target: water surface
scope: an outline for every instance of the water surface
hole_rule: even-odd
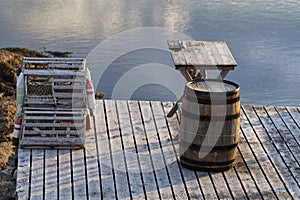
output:
[[[172,0],[159,0],[155,1],[149,0],[116,0],[112,1],[104,0],[55,0],[51,1],[41,0],[0,0],[0,47],[20,46],[38,50],[72,51],[75,56],[85,56],[102,41],[117,33],[135,28],[148,27],[162,27],[182,32],[197,40],[223,40],[227,42],[238,64],[237,68],[225,78],[241,85],[242,104],[300,105],[299,79],[300,75],[300,1],[294,0],[212,0],[192,0],[188,1]],[[140,52],[133,52],[116,60],[109,69],[98,85],[97,90],[106,92],[109,99],[113,87],[118,78],[132,66],[139,64],[139,57],[146,56],[149,62],[158,62],[173,65],[168,53],[152,50]],[[138,99],[165,100],[176,100],[169,90],[158,85],[146,85],[135,92],[133,98]]]

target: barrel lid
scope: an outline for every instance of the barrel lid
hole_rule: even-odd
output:
[[[187,83],[187,87],[195,91],[204,92],[222,93],[226,92],[233,92],[237,90],[239,90],[239,86],[237,84],[230,81],[223,80],[207,79],[205,80],[197,80]]]

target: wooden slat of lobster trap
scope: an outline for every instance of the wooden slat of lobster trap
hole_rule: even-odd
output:
[[[22,128],[21,141],[20,143],[21,147],[36,148],[53,148],[51,147],[62,148],[66,147],[75,148],[83,147],[86,119],[84,113],[80,112],[50,111],[46,112],[42,111],[31,111],[27,112],[25,110],[22,124]]]

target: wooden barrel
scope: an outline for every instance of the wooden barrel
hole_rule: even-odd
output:
[[[190,169],[204,171],[224,171],[232,168],[236,155],[239,137],[240,117],[240,90],[238,85],[230,81],[210,79],[198,80],[188,83],[185,88],[183,101],[182,102],[182,112],[179,132],[180,142],[180,162],[182,166]]]

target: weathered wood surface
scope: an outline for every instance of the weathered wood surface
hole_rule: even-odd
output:
[[[177,69],[189,67],[193,67],[205,69],[212,69],[216,68],[230,70],[234,69],[237,64],[230,51],[226,43],[222,41],[186,41],[170,40],[168,42],[169,48],[172,52],[172,57],[175,65]]]
[[[75,76],[80,78],[80,77],[84,78],[85,73],[81,71],[75,71],[59,70],[24,70],[24,75],[28,75],[41,76]]]
[[[31,110],[30,107],[28,111],[25,107],[22,124],[22,130],[20,143],[20,147],[29,148],[65,148],[69,146],[70,148],[75,149],[82,147],[84,144],[84,137],[86,129],[86,115],[82,112],[75,112],[55,110]]]
[[[79,66],[85,66],[86,60],[87,59],[81,58],[44,58],[28,57],[24,57],[22,61],[25,64],[65,64]]]
[[[86,135],[86,142],[85,149],[75,150],[41,150],[19,149],[18,160],[17,194],[19,199],[147,199],[266,199],[300,199],[300,193],[299,153],[300,147],[300,113],[298,107],[248,106],[242,106],[241,113],[241,130],[237,156],[234,168],[230,171],[215,173],[193,171],[183,168],[179,165],[178,138],[178,124],[180,116],[177,112],[173,117],[167,119],[166,114],[174,104],[169,102],[119,101],[105,100],[107,101],[97,101],[97,105],[95,118],[90,120],[95,123],[92,128]]]

